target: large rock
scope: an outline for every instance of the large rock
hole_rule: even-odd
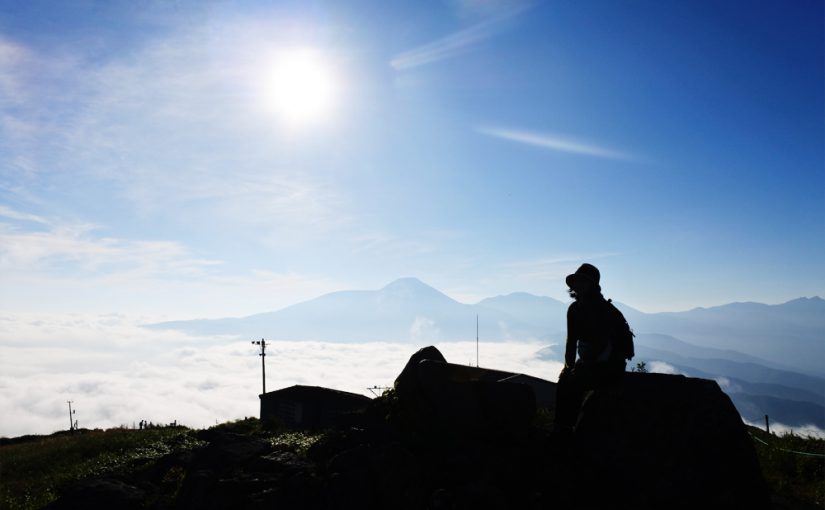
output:
[[[522,440],[527,437],[536,409],[536,401],[532,387],[526,384],[498,382],[502,372],[447,363],[439,351],[431,346],[420,350],[414,354],[396,380],[395,387],[400,402],[405,411],[404,416],[408,426],[425,435],[436,436],[446,439],[484,438],[488,440],[511,442]]]
[[[740,417],[730,400],[714,381],[673,375],[626,373],[619,387],[592,392],[583,405],[575,435],[575,444],[595,473],[604,478],[603,486],[612,486],[618,492],[632,497],[636,506],[644,508],[764,508],[769,500],[752,442]]]
[[[442,362],[446,363],[446,360],[439,350],[433,346],[429,346],[420,349],[411,356],[404,368],[395,381],[394,387],[400,398],[405,399],[414,398],[418,390],[418,384],[417,367],[421,362],[426,360]]]

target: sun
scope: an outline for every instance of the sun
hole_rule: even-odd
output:
[[[282,51],[274,56],[269,73],[267,89],[268,102],[273,110],[285,121],[290,124],[304,124],[318,122],[329,116],[334,105],[334,98],[336,90],[336,80],[330,65],[318,50],[301,48]]]

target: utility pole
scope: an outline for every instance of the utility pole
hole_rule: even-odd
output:
[[[252,341],[252,345],[260,345],[261,349],[259,356],[261,356],[262,364],[262,375],[263,389],[262,394],[266,394],[265,385],[265,356],[266,356],[265,352],[266,342],[262,337],[261,341]]]
[[[73,431],[75,427],[74,426],[74,420],[73,415],[74,413],[70,405],[74,402],[69,400],[70,401],[67,401],[69,408],[70,427],[70,431]]]

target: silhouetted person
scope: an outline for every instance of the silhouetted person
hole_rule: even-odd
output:
[[[574,300],[567,311],[567,336],[565,350],[565,365],[558,378],[555,424],[557,430],[573,430],[586,391],[617,384],[629,360],[633,357],[633,334],[621,312],[608,300],[602,296],[600,284],[600,274],[597,268],[590,264],[582,264],[574,274],[567,276],[566,281],[570,295]]]

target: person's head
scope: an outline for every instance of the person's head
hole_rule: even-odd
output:
[[[599,293],[602,290],[599,284],[600,280],[600,272],[596,267],[588,263],[584,263],[577,269],[575,273],[571,274],[566,277],[566,283],[568,287],[568,292],[572,298],[577,299]]]

